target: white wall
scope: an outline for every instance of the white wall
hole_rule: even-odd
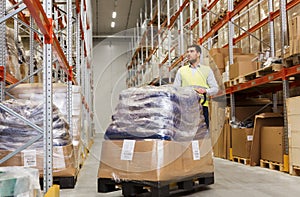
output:
[[[129,39],[114,39],[107,39],[103,41],[96,45],[93,49],[93,58],[92,62],[94,71],[94,89],[95,117],[94,117],[96,133],[104,133],[106,129],[111,122],[111,117],[117,104],[120,91],[126,88],[126,79],[127,73],[126,64],[128,61],[129,56],[126,54],[129,49]]]

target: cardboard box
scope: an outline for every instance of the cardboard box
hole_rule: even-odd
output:
[[[225,68],[225,64],[224,57],[222,53],[218,53],[214,54],[213,56],[211,56],[213,60],[217,67],[223,69]]]
[[[286,100],[287,104],[287,112],[288,124],[288,128],[289,134],[288,132],[289,142],[289,155],[290,173],[292,173],[292,167],[295,166],[300,166],[300,121],[299,123],[300,117],[300,110],[298,107],[294,107],[300,105],[300,96],[296,96],[298,97],[293,97],[289,98]]]
[[[230,159],[230,155],[229,151],[231,147],[231,129],[228,118],[226,118],[224,122],[224,124],[220,132],[216,135],[212,133],[213,152],[215,157],[217,157],[225,159]]]
[[[219,53],[223,54],[224,58],[228,56],[229,54],[228,48],[211,48],[209,52],[210,56],[214,56],[214,55]],[[242,52],[242,48],[233,48],[233,54],[241,54]]]
[[[245,61],[239,61],[234,63],[229,66],[229,78],[232,79],[236,78],[237,77],[242,76],[244,75],[252,72],[255,71],[257,66],[255,62]]]
[[[62,146],[54,146],[53,149],[53,176],[57,177],[66,176],[75,176],[76,174],[75,162],[74,158],[73,145],[71,144],[72,145]],[[26,149],[19,153],[18,153],[14,156],[0,165],[1,166],[26,166],[38,169],[41,177],[43,176],[43,172],[44,166],[43,167],[44,157],[44,153],[43,149],[28,150]],[[13,151],[7,151],[1,150],[0,153],[0,159]],[[30,152],[25,152],[28,151]]]
[[[251,166],[255,166],[260,164],[261,150],[261,138],[260,140],[261,134],[261,128],[265,126],[283,126],[284,124],[283,117],[281,114],[275,113],[261,113],[263,114],[256,115],[255,118],[254,125],[253,140],[251,149],[250,160],[250,164]]]
[[[283,131],[284,133],[283,127],[274,127],[266,126],[261,128],[261,159],[270,161],[274,162],[283,163],[283,139]]]
[[[289,24],[290,28],[289,27],[290,33],[289,31],[290,36],[289,36],[291,40],[295,40],[299,39],[300,35],[300,16],[297,16],[293,17]]]
[[[252,60],[257,56],[254,54],[236,54],[235,56],[234,54],[233,61],[234,63],[243,62],[252,62]]]
[[[253,134],[253,128],[232,128],[232,152],[233,156],[236,156],[247,159],[250,158],[250,153],[252,144]]]
[[[153,181],[164,181],[180,179],[185,177],[189,177],[197,174],[206,173],[210,173],[214,171],[211,148],[211,141],[209,137],[202,140],[198,140],[201,159],[199,160],[193,160],[192,142],[184,142],[166,141],[158,140],[136,141],[135,142],[134,150],[132,160],[121,160],[121,156],[123,148],[124,140],[104,141],[102,144],[101,160],[98,172],[98,178],[108,178],[126,180]]]

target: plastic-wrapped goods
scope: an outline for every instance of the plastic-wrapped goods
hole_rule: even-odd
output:
[[[43,100],[44,96],[43,91],[43,84],[41,83],[25,83],[17,86],[8,91],[13,96],[18,99],[21,99],[35,101],[39,101]],[[67,116],[67,85],[62,83],[53,83],[53,103],[59,110],[62,115],[66,118]],[[72,102],[75,106],[78,103],[77,98],[77,103]],[[10,88],[10,86],[7,87]]]
[[[43,61],[42,56],[37,55],[33,55],[33,70],[34,72],[39,69],[43,66]],[[34,79],[35,84],[36,83],[41,83],[42,81],[43,73],[41,72],[36,73],[33,77]],[[26,50],[25,53],[25,59],[28,65],[30,62],[30,58],[31,52],[30,50]],[[37,47],[39,47],[38,45]],[[41,48],[40,50],[42,50]]]
[[[117,106],[115,114],[112,117],[112,122],[107,129],[105,135],[105,139],[159,139],[183,141],[188,141],[194,139],[199,139],[207,133],[207,130],[202,113],[202,107],[199,103],[199,96],[192,87],[176,87],[168,85],[158,87],[150,86],[146,86],[138,88],[130,88],[122,91],[119,98],[119,102]]]
[[[13,116],[4,110],[0,108],[0,150],[14,150],[27,142],[35,136],[41,134],[37,130],[28,125],[17,117]],[[43,103],[26,100],[18,100],[10,99],[1,103],[11,109],[16,113],[22,116],[36,125],[43,128],[43,123],[44,117],[43,110]],[[67,145],[71,143],[71,138],[69,134],[69,125],[63,117],[55,106],[53,106],[53,146],[63,146]],[[41,148],[43,147],[43,138],[42,138],[29,147],[30,149]]]
[[[20,167],[15,166],[13,167],[0,167],[0,196],[28,197],[38,197],[42,196],[40,189],[39,178],[39,173],[37,169]]]
[[[14,30],[10,28],[6,28],[6,47],[7,53],[6,60],[7,58],[6,72],[10,73],[13,76],[17,79],[21,80],[20,71],[20,67],[18,59],[19,59],[18,55],[18,51],[14,38]]]

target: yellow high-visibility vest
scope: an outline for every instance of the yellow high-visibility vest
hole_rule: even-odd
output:
[[[197,67],[197,70],[194,74],[192,71],[189,65],[182,66],[179,70],[181,77],[182,82],[181,83],[182,87],[189,86],[201,86],[205,88],[209,88],[207,81],[208,75],[210,71],[210,67],[204,65],[200,65],[200,67]],[[208,101],[207,101],[202,105],[204,106],[208,106]]]

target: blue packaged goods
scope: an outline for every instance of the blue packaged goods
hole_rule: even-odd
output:
[[[199,102],[200,98],[199,96],[192,87],[176,87],[168,85],[158,87],[152,86],[146,86],[138,88],[131,88],[121,91],[119,98],[119,102],[112,117],[112,122],[107,129],[105,135],[105,139],[158,139],[182,141],[187,141],[195,139],[199,139],[203,137],[207,134],[207,130],[202,113],[202,107]]]

